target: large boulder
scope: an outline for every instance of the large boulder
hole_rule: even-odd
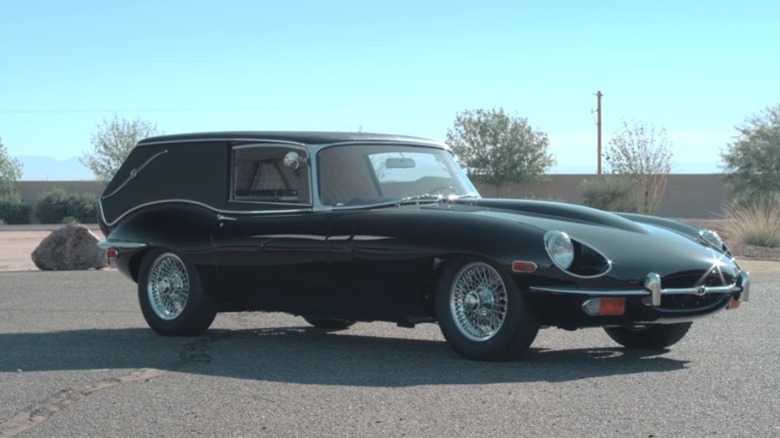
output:
[[[31,255],[32,260],[37,267],[42,270],[74,270],[101,269],[108,266],[105,258],[104,251],[97,246],[99,238],[84,225],[74,225],[70,224],[54,231],[41,242]]]

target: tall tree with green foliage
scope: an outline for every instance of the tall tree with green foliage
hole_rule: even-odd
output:
[[[724,165],[725,179],[740,200],[750,201],[765,195],[780,193],[780,104],[773,107],[768,107],[759,113],[746,119],[742,125],[736,127],[739,134],[733,143],[729,144],[726,151],[722,152],[721,157]]]
[[[609,141],[605,154],[605,160],[611,172],[615,174],[631,177],[636,181],[638,205],[637,212],[644,214],[654,214],[660,206],[666,188],[668,176],[671,171],[672,161],[671,141],[669,140],[665,129],[656,130],[653,126],[643,122],[635,121],[631,122],[623,121],[622,126]]]
[[[458,113],[453,126],[447,133],[447,141],[473,181],[497,185],[507,182],[517,182],[538,177],[555,164],[555,158],[549,151],[549,141],[546,133],[533,129],[525,118],[507,115],[502,108],[487,110],[483,109],[469,110]]]
[[[21,177],[22,173],[22,165],[19,160],[9,155],[6,148],[2,143],[2,139],[0,139],[0,201],[15,202],[19,202],[21,199],[18,185],[18,181]]]
[[[99,181],[110,181],[138,141],[151,136],[160,134],[155,124],[140,118],[128,120],[115,115],[112,119],[105,119],[98,124],[97,131],[93,132],[90,141],[93,148],[91,153],[85,153],[80,159],[81,163],[90,169]]]

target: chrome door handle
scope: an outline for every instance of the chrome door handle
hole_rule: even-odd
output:
[[[225,216],[221,214],[219,214],[218,213],[217,218],[219,221],[237,221],[237,218],[228,216]]]

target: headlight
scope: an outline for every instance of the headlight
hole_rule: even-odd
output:
[[[573,262],[574,258],[574,246],[570,238],[565,232],[559,231],[548,231],[544,237],[546,250],[554,263],[563,270],[567,270]]]
[[[724,249],[725,244],[718,234],[714,231],[706,229],[702,229],[699,233],[700,238],[708,245],[720,251]]]

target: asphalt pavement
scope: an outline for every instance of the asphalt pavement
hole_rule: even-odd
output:
[[[780,437],[780,308],[776,286],[780,273],[755,273],[750,303],[695,322],[689,335],[670,350],[648,353],[626,351],[615,344],[599,328],[571,332],[555,329],[543,329],[529,352],[520,360],[507,363],[483,363],[464,360],[450,350],[434,324],[407,329],[384,323],[359,323],[345,331],[329,334],[307,326],[303,319],[281,314],[253,313],[221,314],[207,334],[196,338],[163,338],[148,329],[138,308],[134,285],[115,271],[0,273],[0,437],[252,436],[301,437],[389,436],[518,437]]]

